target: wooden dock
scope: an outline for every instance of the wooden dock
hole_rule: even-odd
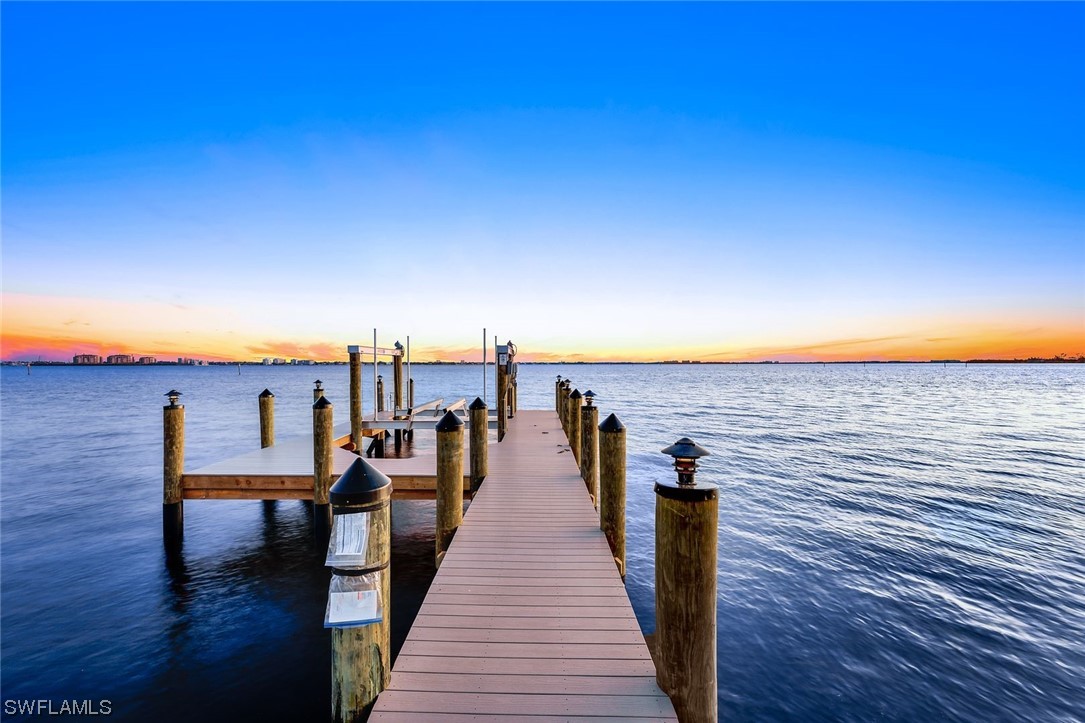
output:
[[[489,474],[476,495],[442,562],[393,668],[390,687],[379,695],[370,720],[375,721],[570,721],[677,720],[671,700],[657,687],[655,668],[608,544],[556,414],[552,411],[520,411],[510,420],[503,442],[489,445]]]
[[[314,459],[313,435],[305,435],[184,473],[181,478],[183,499],[289,499],[312,500]],[[394,499],[435,499],[436,461],[435,452],[408,458],[383,458],[369,460],[394,481]],[[333,479],[337,479],[358,456],[342,447],[350,441],[350,424],[346,423],[334,427],[332,443],[332,463]],[[470,497],[471,492],[470,477],[464,476],[464,495]]]

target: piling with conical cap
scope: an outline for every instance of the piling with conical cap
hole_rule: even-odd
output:
[[[437,467],[436,494],[435,555],[436,566],[439,566],[458,528],[462,522],[463,510],[463,444],[464,424],[454,412],[448,410],[436,426],[437,448],[436,463]]]
[[[479,396],[469,405],[470,423],[470,470],[472,490],[477,489],[488,473],[488,408],[486,404]]]
[[[567,419],[567,430],[568,442],[576,462],[579,468],[581,450],[580,446],[581,438],[581,416],[580,412],[581,408],[582,396],[578,389],[574,389],[568,398],[566,415]]]
[[[269,389],[265,388],[259,395],[258,400],[261,448],[266,448],[274,445],[274,395]]]
[[[328,494],[333,474],[333,404],[325,397],[321,395],[313,405],[313,446],[314,456],[313,477],[314,533],[319,543],[326,538],[330,529],[331,517]]]
[[[368,532],[365,553],[365,569],[356,571],[334,569],[335,574],[375,574],[379,576],[378,588],[381,596],[382,618],[379,622],[353,627],[332,629],[331,699],[332,719],[336,723],[361,720],[366,710],[390,683],[391,663],[390,629],[390,549],[391,523],[390,516],[391,480],[365,460],[358,458],[329,490],[330,505],[337,520],[351,514],[368,513]]]
[[[606,537],[619,570],[624,579],[625,570],[626,443],[626,427],[613,412],[598,426],[599,436],[599,499],[600,525]]]

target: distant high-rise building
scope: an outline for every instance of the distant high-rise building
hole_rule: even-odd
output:
[[[73,356],[73,363],[77,365],[97,365],[102,363],[101,356],[93,354],[83,354]]]
[[[139,359],[139,364],[152,365],[157,363],[157,359],[152,356],[140,356]]]
[[[106,360],[106,364],[130,364],[134,363],[133,355],[127,354],[117,354],[108,356]]]

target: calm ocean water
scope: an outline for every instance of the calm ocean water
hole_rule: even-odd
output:
[[[556,373],[598,393],[603,414],[616,411],[629,428],[628,590],[645,631],[653,629],[653,481],[674,474],[659,449],[685,434],[712,451],[700,476],[720,485],[718,635],[721,720],[750,721],[1083,721],[1085,709],[1085,365],[770,365],[744,366],[520,365],[520,407],[551,408]],[[322,625],[328,578],[301,502],[188,502],[183,558],[167,563],[161,541],[161,407],[171,386],[185,393],[188,469],[258,447],[257,395],[266,385],[275,393],[278,440],[310,429],[312,380],[323,378],[338,421],[347,418],[347,366],[295,367],[161,367],[147,368],[4,367],[0,373],[0,680],[3,699],[109,699],[115,720],[321,720],[327,718],[329,637]],[[394,506],[393,615],[397,648],[432,576],[432,502],[396,502]],[[415,366],[416,400],[479,395],[482,374],[479,366]],[[415,448],[433,445],[420,433]]]

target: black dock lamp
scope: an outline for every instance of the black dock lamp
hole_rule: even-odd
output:
[[[678,475],[678,485],[684,487],[696,486],[695,475],[697,467],[697,459],[710,455],[709,451],[698,445],[686,436],[660,451],[674,458],[674,467]]]
[[[171,407],[175,408],[179,406],[178,403],[179,397],[183,394],[176,390],[172,389],[163,395],[167,397]]]
[[[585,400],[585,404],[588,408],[593,406],[593,401],[596,395],[593,391],[589,389],[589,390],[582,395]]]

